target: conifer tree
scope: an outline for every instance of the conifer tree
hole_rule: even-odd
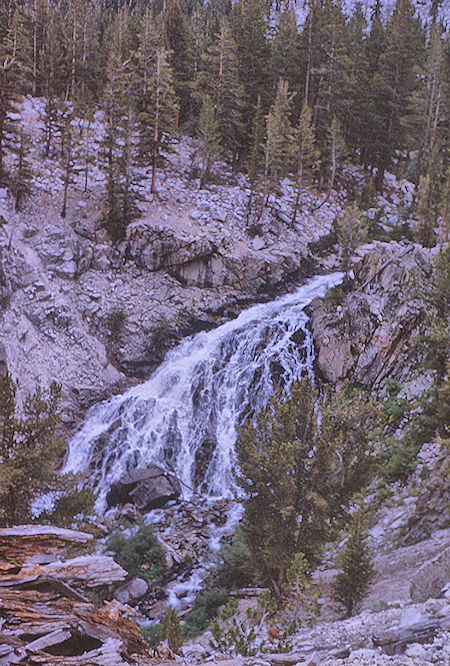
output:
[[[292,138],[293,133],[290,119],[292,100],[292,95],[289,91],[288,82],[280,79],[275,100],[266,119],[265,173],[266,189],[266,204],[268,201],[271,193],[277,192],[279,186],[280,180],[286,176],[291,165],[292,151],[292,147],[293,143]]]
[[[294,9],[291,3],[286,4],[279,16],[278,23],[275,36],[272,42],[272,54],[271,58],[272,66],[272,80],[277,81],[282,78],[288,81],[290,90],[299,90],[300,86],[301,66],[300,60],[299,39],[295,13]]]
[[[154,72],[150,84],[150,89],[153,94],[153,103],[139,117],[141,128],[143,122],[148,122],[151,133],[149,142],[151,149],[152,177],[151,192],[156,194],[156,173],[161,150],[168,147],[176,133],[176,121],[179,109],[174,90],[172,72],[168,59],[168,53],[163,50],[157,52]]]
[[[301,189],[306,173],[312,174],[317,169],[319,154],[315,144],[315,139],[314,130],[312,124],[312,112],[307,103],[303,103],[298,125],[295,131],[294,140],[295,140],[294,149],[295,151],[294,160],[297,166],[296,187],[296,196],[293,209],[292,220],[294,226],[300,201]]]
[[[31,164],[28,159],[28,154],[30,147],[30,139],[21,126],[19,137],[18,145],[12,149],[16,154],[16,162],[9,179],[9,184],[11,192],[15,199],[15,211],[21,210],[22,204],[25,197],[30,193],[32,177],[33,174]]]
[[[188,25],[185,17],[181,8],[179,0],[168,0],[165,10],[163,20],[163,30],[164,46],[169,55],[169,63],[172,68],[174,79],[174,86],[175,92],[180,104],[180,121],[184,122],[188,119],[191,101],[190,98],[191,93],[192,67],[190,37]]]
[[[106,117],[105,124],[105,133],[102,143],[103,165],[106,173],[107,207],[105,215],[105,227],[116,241],[123,237],[127,225],[134,213],[132,189],[133,183],[133,167],[135,162],[134,149],[135,122],[131,106],[133,81],[127,42],[128,16],[122,11],[117,18],[117,29],[113,31],[107,65],[104,104]]]
[[[202,69],[198,79],[198,89],[201,96],[208,94],[212,99],[219,131],[221,146],[230,155],[232,164],[236,163],[242,131],[241,113],[243,96],[243,90],[239,80],[238,62],[236,46],[229,26],[225,19],[221,22],[216,41],[208,50],[203,58]]]
[[[256,203],[257,212],[255,216],[258,220],[262,212],[261,198],[258,194],[261,182],[261,176],[264,170],[264,117],[261,105],[261,100],[259,96],[258,98],[256,110],[254,115],[249,155],[247,163],[247,170],[250,187],[250,192],[247,205],[247,223],[250,222]]]
[[[176,654],[179,652],[182,643],[179,618],[174,608],[169,606],[164,616],[162,623],[162,633],[163,639],[167,640],[170,649]]]
[[[213,104],[209,95],[205,95],[203,101],[200,113],[197,132],[198,138],[198,144],[197,153],[201,160],[200,183],[200,188],[203,188],[210,174],[214,162],[221,154],[221,149],[218,124],[215,115]]]
[[[397,0],[393,15],[387,26],[386,33],[386,47],[384,53],[380,56],[379,69],[373,81],[374,120],[371,138],[375,154],[374,165],[377,170],[375,182],[377,190],[382,191],[384,173],[391,166],[395,151],[406,147],[412,124],[413,104],[413,95],[422,82],[416,75],[417,67],[423,63],[424,46],[423,33],[419,19],[414,18],[414,9],[409,0]]]
[[[18,30],[22,22],[22,17],[19,17],[19,10],[16,5],[12,3],[2,17],[7,23],[1,26],[0,57],[0,187],[2,186],[4,177],[4,160],[6,153],[13,145],[15,135],[17,135],[16,124],[9,116],[17,110],[17,104],[21,94],[26,87],[27,68],[22,72],[23,55],[20,51],[20,44],[23,44],[23,38],[18,39]]]
[[[352,204],[346,208],[343,216],[335,220],[335,228],[338,240],[342,268],[348,277],[351,266],[351,258],[353,253],[358,246],[364,239],[367,233],[367,225],[363,220],[362,214],[356,204]]]
[[[67,109],[63,115],[64,121],[61,143],[62,147],[61,152],[61,159],[64,173],[63,182],[63,202],[61,212],[61,217],[65,219],[67,211],[67,202],[69,186],[73,183],[72,174],[73,173],[74,161],[73,130],[72,132],[73,109],[71,104],[66,104]]]
[[[362,511],[361,508],[352,518],[348,538],[339,558],[342,571],[337,576],[333,584],[333,598],[338,602],[343,605],[346,611],[347,617],[351,617],[356,606],[363,598],[367,592],[374,574],[374,569],[367,541],[368,535]]]
[[[295,554],[302,553],[310,564],[316,559],[319,548],[345,519],[346,508],[351,498],[368,483],[373,469],[370,434],[377,421],[378,412],[372,403],[359,394],[346,394],[347,386],[335,392],[326,390],[321,399],[308,377],[291,385],[289,398],[274,397],[267,407],[246,422],[240,431],[236,447],[239,466],[237,480],[244,493],[243,503],[244,507],[243,533],[250,552],[249,565],[263,583],[270,583],[278,598],[282,595],[288,569]]]
[[[253,119],[259,96],[264,113],[268,112],[273,92],[274,85],[268,73],[268,63],[270,63],[270,47],[267,37],[267,3],[263,0],[239,0],[234,4],[230,17],[230,23],[234,40],[236,44],[240,79],[244,94],[242,109],[243,135],[243,157],[247,154]]]

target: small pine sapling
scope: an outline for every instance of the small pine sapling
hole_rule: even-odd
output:
[[[374,570],[369,547],[367,543],[367,532],[363,515],[360,509],[352,519],[348,539],[340,555],[341,572],[337,576],[333,585],[333,599],[345,607],[347,617],[351,617],[354,610],[366,594],[374,574]]]
[[[177,614],[173,607],[169,606],[162,621],[162,636],[164,640],[167,640],[169,648],[176,654],[178,653],[182,644],[180,626],[180,622]]]

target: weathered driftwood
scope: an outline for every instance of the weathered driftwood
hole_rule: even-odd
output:
[[[0,529],[0,560],[15,564],[21,564],[37,553],[43,553],[57,555],[65,551],[72,544],[85,544],[93,540],[93,536],[87,533],[46,525],[23,525]]]
[[[436,635],[440,627],[440,622],[428,621],[415,624],[409,627],[394,629],[389,630],[381,634],[373,635],[372,640],[375,647],[382,647],[384,652],[389,655],[400,654],[409,643],[422,643],[431,641]]]

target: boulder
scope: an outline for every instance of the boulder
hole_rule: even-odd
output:
[[[146,595],[148,591],[148,584],[143,578],[136,577],[115,589],[114,598],[123,604],[132,605]]]
[[[135,505],[142,511],[162,507],[169,501],[178,499],[181,493],[181,487],[179,481],[173,475],[169,474],[157,465],[153,464],[144,469],[137,469],[128,473],[112,484],[107,496],[107,502],[109,506],[130,503]]]
[[[211,241],[203,237],[193,237],[183,234],[178,235],[173,231],[165,227],[151,226],[140,221],[128,226],[124,248],[125,256],[135,261],[137,265],[150,271],[154,271],[164,268],[170,269],[209,257],[216,249]]]

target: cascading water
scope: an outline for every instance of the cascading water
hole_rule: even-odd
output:
[[[169,353],[164,362],[146,382],[91,408],[79,430],[70,443],[65,471],[89,471],[93,484],[99,493],[98,508],[103,508],[110,484],[132,469],[156,463],[173,471],[180,480],[187,496],[194,487],[205,496],[230,497],[234,488],[232,471],[237,427],[248,413],[265,405],[277,385],[287,387],[305,372],[311,374],[314,357],[312,337],[307,325],[308,317],[303,310],[311,301],[342,281],[342,272],[315,278],[296,291],[268,303],[254,306],[243,312],[235,319],[209,332],[202,332],[185,340]]]

